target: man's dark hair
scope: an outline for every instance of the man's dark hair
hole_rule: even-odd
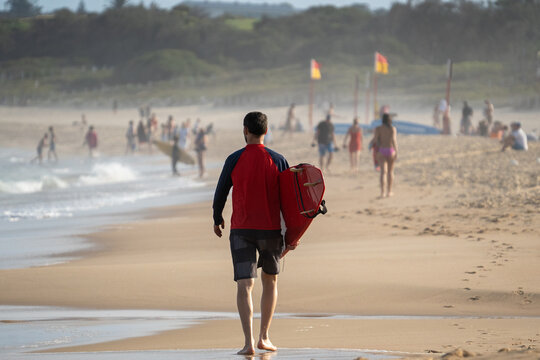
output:
[[[260,112],[250,112],[244,117],[243,124],[248,130],[252,134],[258,136],[264,135],[267,131],[267,116]]]

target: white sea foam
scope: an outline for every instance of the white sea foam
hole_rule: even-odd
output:
[[[36,192],[41,190],[41,181],[0,181],[0,193],[18,194],[31,193]]]
[[[131,181],[136,180],[137,176],[136,172],[131,169],[130,168],[119,163],[114,162],[112,163],[102,163],[94,165],[91,171],[90,175],[83,175],[79,177],[78,185],[96,185]]]
[[[10,222],[15,222],[26,219],[34,219],[38,220],[47,219],[51,219],[63,217],[73,217],[73,212],[68,209],[49,209],[42,207],[36,207],[38,208],[33,208],[18,210],[7,210],[2,213],[2,218],[6,219]]]
[[[210,193],[205,190],[205,184],[195,179],[196,175],[193,167],[181,165],[182,177],[170,176],[170,163],[160,156],[113,157],[89,160],[85,158],[75,157],[62,157],[58,163],[31,164],[27,161],[18,163],[10,157],[25,158],[30,157],[22,151],[0,148],[0,229],[0,268],[15,268],[33,265],[45,265],[51,262],[48,256],[77,249],[81,246],[73,234],[82,233],[111,222],[123,221],[135,215],[136,211],[144,208],[185,203],[210,198]],[[54,241],[63,237],[71,239],[58,246],[53,246]],[[47,239],[44,246],[35,246],[40,239]]]
[[[52,175],[42,175],[39,180],[31,180],[9,181],[4,181],[0,180],[0,193],[17,194],[22,194],[33,193],[45,190],[64,188],[68,187],[68,183],[64,181],[60,178],[56,176]]]
[[[27,159],[20,157],[15,156],[11,156],[8,161],[11,163],[16,164],[20,163],[24,163],[28,160]]]
[[[42,188],[40,189],[42,190],[57,189],[61,189],[66,188],[69,186],[67,182],[56,176],[52,175],[45,175],[41,177]]]

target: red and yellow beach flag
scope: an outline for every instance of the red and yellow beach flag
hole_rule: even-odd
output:
[[[386,58],[384,56],[377,52],[375,52],[375,73],[388,74],[388,62]]]
[[[320,66],[318,62],[317,62],[313,59],[311,59],[311,68],[310,66],[311,72],[310,71],[311,77],[311,79],[316,80],[317,80],[321,79]]]

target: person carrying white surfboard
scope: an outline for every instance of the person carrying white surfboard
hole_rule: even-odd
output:
[[[277,278],[280,268],[280,257],[285,247],[284,239],[281,233],[279,179],[279,174],[289,168],[287,161],[282,155],[265,147],[263,141],[268,126],[267,116],[260,112],[249,112],[244,119],[243,135],[247,145],[229,156],[226,160],[216,188],[213,205],[214,233],[221,238],[225,223],[222,214],[230,190],[233,186],[230,243],[234,272],[234,279],[237,283],[237,305],[245,340],[244,346],[237,354],[242,355],[255,355],[255,344],[252,332],[253,311],[252,294],[258,266],[262,268],[261,277],[263,290],[261,297],[261,325],[257,348],[269,351],[277,350],[270,340],[269,330],[277,301]],[[257,262],[257,251],[259,256]]]

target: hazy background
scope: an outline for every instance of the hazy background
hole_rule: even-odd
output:
[[[299,0],[287,2],[297,8],[306,8],[314,6],[326,5],[343,6],[359,3],[367,4],[372,8],[388,8],[393,2],[405,2],[405,0],[398,1],[392,0],[368,0],[362,1],[340,0],[331,1],[317,0]],[[78,7],[78,0],[43,0],[41,2],[44,11],[51,11],[58,8],[67,7],[74,10]],[[169,8],[182,2],[182,0],[159,0],[155,1],[145,0],[133,2],[137,4],[142,3],[149,6],[152,2],[163,8]],[[104,0],[93,0],[89,1],[86,1],[87,9],[91,11],[101,11],[107,7],[110,1]],[[288,1],[279,0],[251,0],[242,2],[257,4],[279,4]],[[218,2],[228,2],[222,0]]]
[[[149,103],[159,106],[197,105],[224,106],[285,106],[291,102],[305,104],[308,100],[309,68],[310,58],[321,63],[322,80],[316,82],[316,103],[331,101],[338,105],[352,105],[356,76],[360,87],[360,102],[363,102],[368,73],[373,71],[373,52],[380,52],[388,59],[390,70],[387,75],[379,76],[378,89],[380,103],[431,108],[445,95],[447,59],[454,61],[451,103],[456,110],[464,99],[480,106],[487,97],[499,107],[508,106],[522,110],[540,108],[540,2],[523,0],[498,0],[489,2],[421,0],[394,3],[375,1],[352,5],[347,1],[334,2],[330,5],[305,8],[321,1],[265,2],[195,2],[159,1],[153,3],[123,0],[83,1],[8,0],[0,17],[0,104],[10,105],[85,106],[108,108],[115,99],[120,107],[135,107]],[[68,3],[70,8],[52,10]]]

